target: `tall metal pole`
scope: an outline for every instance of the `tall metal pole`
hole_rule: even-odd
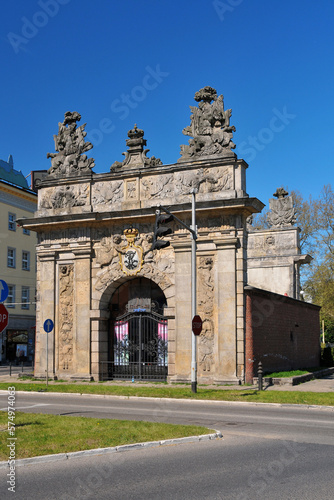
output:
[[[48,389],[48,359],[49,355],[48,350],[48,330],[46,333],[46,386]]]
[[[197,285],[196,262],[196,239],[197,235],[195,202],[196,202],[195,196],[198,191],[195,187],[191,190],[192,198],[192,223],[191,228],[194,232],[191,233],[192,240],[191,251],[191,298],[192,320],[196,314],[197,302],[197,298],[196,289]],[[197,393],[197,366],[196,337],[192,331],[192,352],[191,375],[191,388],[193,393]]]

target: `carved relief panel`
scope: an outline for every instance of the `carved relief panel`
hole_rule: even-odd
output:
[[[213,264],[213,258],[209,256],[198,258],[197,292],[198,302],[198,313],[201,317],[203,322],[203,327],[198,342],[198,350],[199,374],[204,376],[214,372],[214,324],[212,320],[213,316],[214,300]]]
[[[117,233],[112,236],[103,236],[101,240],[95,243],[95,247],[96,263],[101,269],[97,272],[95,286],[96,290],[101,291],[105,289],[114,281],[122,277],[130,275],[142,276],[152,280],[156,283],[164,290],[174,283],[174,266],[175,261],[174,252],[171,248],[162,252],[152,251],[153,232],[141,233],[135,229],[125,229],[123,235]],[[138,251],[137,259],[133,252]]]
[[[72,369],[73,359],[73,310],[74,306],[73,293],[74,289],[73,282],[73,264],[59,265],[59,311],[58,315],[59,319],[59,342],[58,346],[59,352],[59,369],[67,371]]]
[[[98,205],[106,205],[106,208],[110,208],[110,206],[119,204],[124,201],[124,193],[123,180],[115,180],[110,182],[99,182],[93,185],[92,190],[92,202],[93,206]]]
[[[80,185],[72,185],[60,186],[53,188],[47,188],[43,189],[39,196],[39,210],[44,209],[53,209],[51,210],[79,207],[89,204],[89,198],[90,188],[88,184],[84,184]]]
[[[127,179],[129,180],[125,180],[125,194],[124,196],[126,201],[137,201],[139,198],[139,184],[138,179]]]

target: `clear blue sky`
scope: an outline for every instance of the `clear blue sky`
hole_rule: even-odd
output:
[[[15,167],[27,175],[33,169],[48,169],[51,165],[45,154],[54,151],[53,137],[66,111],[78,111],[96,145],[88,154],[95,158],[95,172],[107,172],[115,159],[121,162],[128,130],[136,123],[144,130],[151,156],[160,157],[165,164],[177,162],[180,144],[187,144],[188,137],[182,135],[182,129],[191,123],[189,105],[195,105],[194,93],[208,84],[225,96],[225,107],[233,110],[231,122],[237,128],[234,138],[237,154],[249,163],[247,174],[247,192],[266,203],[279,185],[298,190],[306,197],[318,195],[324,184],[334,183],[333,105],[334,3],[327,0],[181,0],[177,1],[139,0],[110,1],[100,0],[17,0],[3,2],[1,10],[1,73],[0,158],[6,160],[12,153]]]

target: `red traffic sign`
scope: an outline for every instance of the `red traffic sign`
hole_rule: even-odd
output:
[[[5,306],[1,303],[0,306],[0,333],[7,327],[8,323],[8,312]]]
[[[195,336],[196,335],[200,335],[200,334],[202,330],[202,320],[200,316],[199,315],[195,315],[192,320],[192,330]]]

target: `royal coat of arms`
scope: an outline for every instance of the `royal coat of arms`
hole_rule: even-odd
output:
[[[135,245],[134,242],[138,234],[138,229],[131,228],[124,230],[124,234],[127,240],[128,244],[119,255],[120,257],[120,265],[122,270],[125,274],[129,276],[133,276],[137,274],[141,269],[143,264],[143,250],[141,246]]]

